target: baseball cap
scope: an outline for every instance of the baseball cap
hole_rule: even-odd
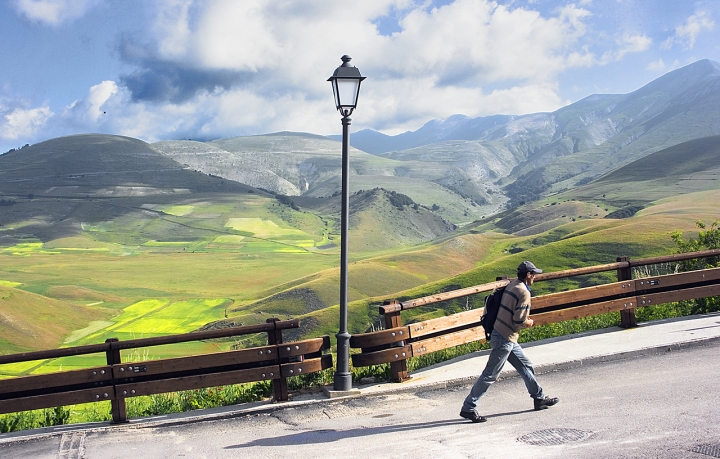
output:
[[[530,272],[538,274],[543,272],[542,270],[537,268],[532,262],[526,260],[521,263],[518,267],[518,273],[525,273]]]

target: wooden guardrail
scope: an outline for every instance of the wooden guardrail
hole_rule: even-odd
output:
[[[123,341],[113,338],[99,344],[0,356],[0,364],[23,362],[87,354],[106,353],[107,365],[91,368],[38,375],[23,376],[4,379],[0,381],[0,413],[4,413],[110,400],[113,423],[127,422],[126,399],[130,397],[242,383],[271,380],[274,399],[280,401],[288,400],[287,377],[320,371],[333,366],[332,356],[321,352],[330,348],[330,336],[283,344],[282,330],[299,328],[299,320],[282,321],[269,318],[265,324],[158,337]],[[253,334],[267,332],[269,345],[217,353],[139,362],[122,362],[120,350]]]
[[[630,327],[635,326],[635,308],[651,305],[720,295],[720,268],[709,269],[632,280],[632,268],[663,263],[671,263],[692,259],[720,256],[720,249],[696,252],[636,260],[621,257],[614,263],[540,274],[536,276],[535,282],[553,280],[616,270],[619,282],[533,297],[531,314],[536,326],[616,311],[621,311],[621,326]],[[351,355],[353,365],[357,367],[389,363],[392,381],[401,382],[409,378],[406,359],[471,342],[484,340],[484,331],[479,323],[483,309],[475,309],[439,318],[406,325],[402,324],[401,315],[402,311],[440,302],[488,292],[506,285],[511,281],[506,278],[499,278],[493,282],[405,301],[387,300],[378,310],[384,317],[386,330],[353,335],[350,341],[351,348],[361,348],[361,353]]]

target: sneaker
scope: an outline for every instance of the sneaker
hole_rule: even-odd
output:
[[[534,399],[534,408],[536,411],[545,409],[558,403],[560,398],[555,397],[551,398],[551,397],[546,396],[541,399]]]
[[[486,422],[487,420],[486,418],[477,414],[478,413],[473,410],[474,411],[464,411],[464,410],[460,412],[460,416],[473,422],[474,423]]]

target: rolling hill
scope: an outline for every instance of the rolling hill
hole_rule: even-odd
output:
[[[71,318],[48,333],[48,341],[37,341],[37,347],[57,345],[78,329],[147,299],[225,304],[225,318],[209,326],[261,323],[271,316],[302,318],[297,337],[333,333],[337,322],[340,143],[314,134],[286,133],[219,139],[211,142],[165,141],[152,144],[126,137],[95,134],[62,137],[0,155],[0,286],[22,284],[2,291],[14,304],[0,302],[5,352],[31,349],[34,330],[9,326],[34,319],[27,327],[44,327],[38,316],[54,321],[56,312]],[[471,119],[459,116],[425,125],[418,136],[409,133],[393,141],[400,148],[384,152],[351,150],[350,288],[352,333],[378,326],[377,305],[382,299],[418,296],[481,283],[512,272],[520,258],[532,258],[549,270],[611,262],[617,256],[652,256],[672,251],[671,230],[693,231],[695,220],[718,218],[720,146],[717,106],[718,63],[702,61],[671,73],[629,95],[595,95],[551,113]],[[474,305],[454,303],[415,311],[406,320],[429,318]],[[28,304],[33,315],[20,318],[17,305]]]
[[[40,349],[53,349],[61,346],[64,340],[72,331],[83,328],[93,321],[97,321],[110,317],[112,313],[106,309],[96,307],[79,305],[60,300],[53,299],[21,290],[17,288],[11,288],[0,285],[0,347],[6,351],[17,352],[23,352]]]
[[[330,239],[338,237],[340,200],[336,193],[315,198],[309,193],[302,211],[293,201],[237,181],[221,178],[211,173],[231,169],[224,161],[255,162],[260,166],[267,163],[277,164],[291,157],[290,164],[305,154],[307,170],[313,164],[316,176],[333,182],[337,155],[329,149],[337,143],[320,137],[290,135],[232,139],[217,142],[235,153],[196,142],[171,142],[176,153],[186,151],[178,158],[187,161],[200,157],[205,165],[209,161],[218,169],[204,173],[189,169],[142,141],[125,137],[102,135],[77,135],[50,140],[0,156],[0,192],[4,205],[0,207],[0,245],[9,245],[34,238],[46,244],[56,240],[78,237],[94,241],[98,248],[109,249],[108,243],[150,247],[159,251],[163,242],[170,251],[175,243],[188,250],[233,249],[233,238],[255,237],[255,242],[284,244],[304,250],[337,247]],[[420,205],[403,195],[414,208],[406,212],[406,205],[392,205],[395,192],[365,192],[358,190],[351,199],[353,214],[350,230],[353,240],[351,247],[357,252],[374,251],[432,240],[454,230],[454,226],[428,207]],[[356,150],[355,170],[364,173],[365,185],[386,171],[392,162]],[[239,218],[255,218],[272,223],[279,229],[269,232],[231,223]],[[242,168],[250,182],[268,186],[262,181],[271,175],[254,176],[255,169]],[[252,152],[257,142],[270,149],[264,157]],[[445,203],[442,208],[449,212],[461,213],[464,207],[452,208]],[[313,186],[315,191],[323,187],[321,180]],[[292,237],[290,227],[301,231]],[[426,196],[442,198],[431,191]],[[424,181],[414,185],[423,190]],[[283,171],[291,170],[293,166],[282,166]],[[332,164],[323,170],[323,162]],[[284,152],[292,146],[293,154]]]
[[[512,275],[513,269],[522,258],[538,259],[551,270],[613,262],[617,256],[639,257],[667,254],[673,250],[670,233],[675,230],[694,232],[695,221],[720,219],[720,135],[690,141],[659,151],[616,170],[584,186],[503,212],[490,219],[478,221],[436,240],[431,256],[422,259],[423,251],[407,253],[419,261],[402,273],[419,273],[440,263],[442,253],[452,260],[457,247],[462,252],[472,247],[484,246],[484,250],[473,253],[466,261],[477,260],[475,267],[468,265],[459,274],[420,284],[416,280],[388,268],[395,265],[396,256],[367,258],[364,269],[354,263],[351,267],[351,285],[371,281],[377,286],[397,285],[407,287],[394,293],[393,298],[411,298],[492,281],[499,274]],[[238,321],[253,320],[252,312],[287,314],[303,317],[302,337],[328,332],[326,322],[333,320],[326,308],[336,302],[336,277],[324,275],[237,309]],[[375,307],[389,297],[392,286],[374,290],[367,288],[350,290],[355,331],[366,331],[381,324]],[[423,320],[442,315],[463,305],[454,304],[423,308],[405,316],[404,320]],[[638,205],[634,212],[622,218],[612,218],[613,211]],[[593,282],[591,278],[579,282]]]
[[[170,221],[172,210],[166,213],[161,209],[171,209],[173,205],[184,204],[205,194],[217,195],[228,194],[234,195],[250,193],[270,199],[270,195],[243,184],[192,171],[151,148],[148,143],[126,137],[91,134],[57,138],[0,155],[0,194],[5,205],[0,206],[0,244],[8,245],[35,238],[43,242],[69,237],[95,235],[94,240],[108,242],[107,233],[124,231],[117,239],[139,245],[150,240],[164,240],[180,229]],[[198,225],[183,230],[191,240],[206,237],[216,231],[224,232],[224,222],[219,222],[215,228]]]
[[[191,171],[175,161],[159,153],[143,141],[127,137],[96,134],[86,134],[56,138],[4,154],[0,156],[0,192],[9,195],[35,194],[49,196],[91,197],[96,198],[161,194],[168,195],[207,191],[219,192],[224,191],[232,192],[247,191],[249,187],[233,182],[229,182]]]

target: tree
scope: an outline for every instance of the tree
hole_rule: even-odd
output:
[[[276,199],[281,203],[290,207],[294,210],[299,211],[299,208],[291,197],[279,194],[276,194]]]
[[[685,253],[716,249],[720,249],[720,222],[716,221],[711,224],[709,228],[701,221],[697,221],[695,226],[700,229],[697,239],[690,238],[688,241],[683,240],[681,231],[675,231],[671,236],[677,245],[679,249],[678,253]],[[686,271],[711,268],[720,266],[720,255],[712,257],[693,259],[680,262],[680,271]]]
[[[682,231],[676,231],[670,236],[678,246],[678,253],[685,253],[716,249],[720,249],[720,224],[717,220],[711,224],[709,228],[701,221],[697,221],[696,226],[700,229],[697,239],[690,238],[687,241],[682,238]],[[720,256],[711,256],[713,257],[700,258],[681,261],[678,266],[680,271],[689,271],[720,267]],[[710,297],[691,300],[688,302],[691,306],[691,310],[693,314],[720,311],[720,297]]]

